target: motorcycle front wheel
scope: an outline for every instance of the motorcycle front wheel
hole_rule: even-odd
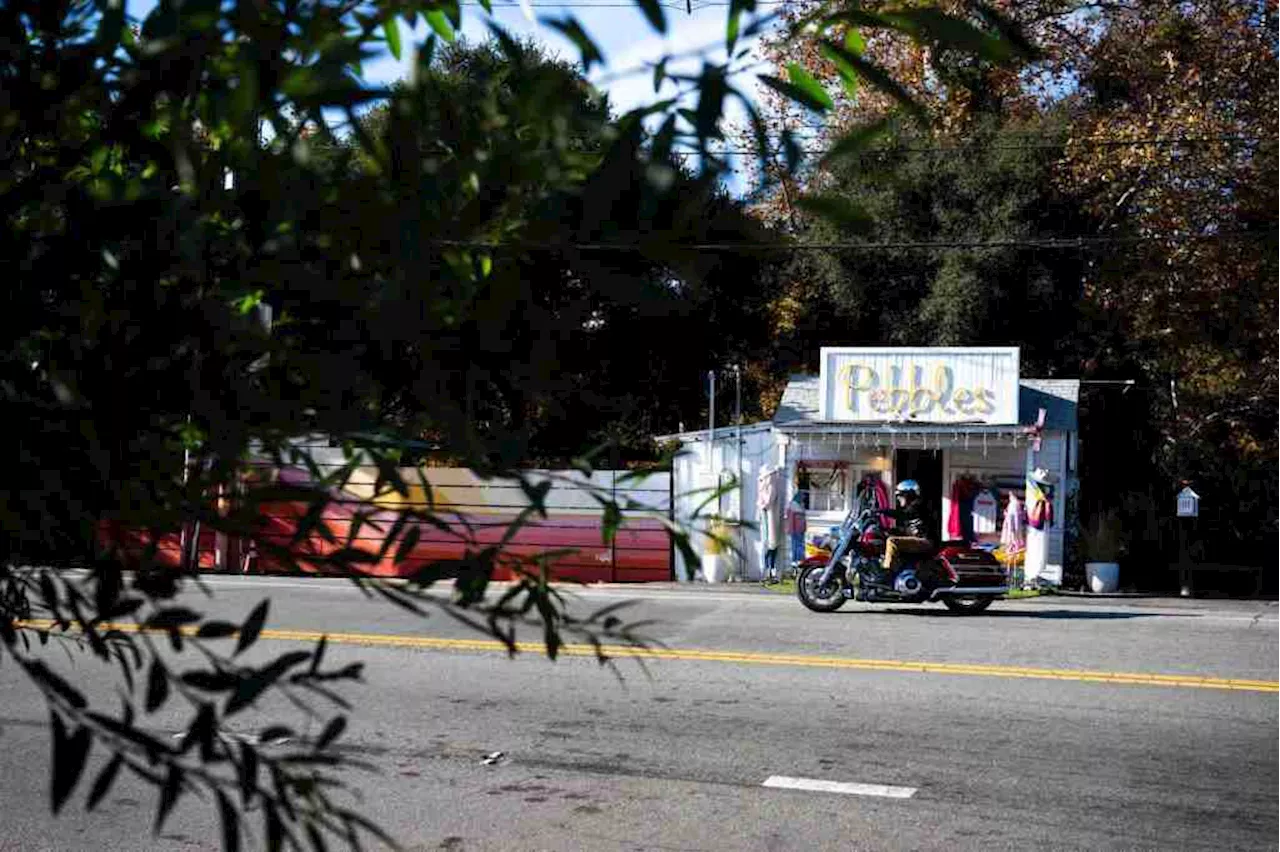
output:
[[[816,612],[827,613],[836,611],[843,606],[847,599],[843,592],[842,583],[839,579],[833,579],[826,589],[819,586],[819,582],[825,569],[825,565],[811,565],[801,570],[796,583],[798,599],[807,608]]]

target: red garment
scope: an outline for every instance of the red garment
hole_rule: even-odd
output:
[[[788,506],[785,513],[786,527],[787,534],[802,534],[806,531],[807,525],[807,518],[805,509],[799,500],[793,500]]]
[[[1030,528],[1038,530],[1044,530],[1053,525],[1054,515],[1052,501],[1049,494],[1037,484],[1029,483],[1027,491],[1027,521]]]
[[[879,508],[891,508],[891,502],[889,498],[887,487],[881,477],[875,475],[874,480],[875,495]]]
[[[874,508],[881,509],[887,509],[891,508],[889,492],[881,476],[873,474],[869,474],[864,476],[857,488],[856,494],[859,506],[863,508],[871,508],[869,502],[874,504]],[[893,518],[883,518],[882,521],[887,529],[894,526]]]
[[[964,537],[964,527],[962,521],[962,509],[964,505],[969,504],[975,499],[980,489],[980,483],[968,477],[961,477],[954,482],[951,497],[949,514],[947,526],[947,536],[953,540],[958,540]]]
[[[1052,502],[1048,500],[1042,499],[1036,501],[1032,506],[1028,514],[1028,525],[1032,528],[1038,530],[1043,530],[1053,525],[1053,509]]]

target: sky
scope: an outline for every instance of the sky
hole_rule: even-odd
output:
[[[659,35],[632,1],[622,0],[528,0],[534,20],[530,20],[519,0],[494,0],[492,19],[474,0],[464,0],[462,36],[474,41],[483,41],[489,36],[488,21],[493,19],[515,37],[531,36],[544,44],[553,54],[576,62],[580,56],[577,46],[554,30],[538,22],[537,18],[574,15],[605,56],[606,64],[594,68],[589,78],[607,92],[618,114],[674,94],[674,84],[668,83],[656,94],[653,89],[651,64],[666,55],[697,52],[701,55],[668,63],[668,73],[697,73],[703,61],[725,62],[726,54],[724,40],[727,4],[709,5],[707,0],[694,0],[691,15],[679,0],[664,5],[668,32]],[[431,31],[422,19],[413,30],[400,21],[404,49],[398,61],[388,52],[364,65],[365,78],[371,83],[383,84],[411,76],[416,49]],[[755,101],[761,93],[755,75],[764,68],[736,76],[734,83]],[[126,10],[131,17],[140,20],[155,7],[155,0],[126,0]],[[745,126],[745,110],[735,98],[726,104],[726,120],[732,125]],[[727,181],[730,191],[739,192],[746,186],[738,174]],[[736,49],[758,48],[758,38],[743,38]],[[740,170],[747,162],[740,156],[733,161]],[[750,22],[744,15],[743,28]]]

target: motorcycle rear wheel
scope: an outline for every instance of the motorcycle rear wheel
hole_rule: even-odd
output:
[[[827,589],[819,588],[818,584],[825,569],[824,565],[811,565],[801,570],[796,582],[797,596],[804,606],[814,612],[827,613],[833,612],[841,608],[847,600],[842,587],[842,581],[834,578]]]
[[[985,610],[994,602],[995,598],[990,596],[962,597],[945,596],[942,600],[948,609],[958,614],[976,614]]]

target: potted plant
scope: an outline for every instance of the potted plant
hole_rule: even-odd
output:
[[[1093,593],[1107,593],[1116,591],[1119,586],[1119,560],[1123,547],[1123,535],[1118,514],[1113,509],[1097,515],[1081,536],[1085,560],[1086,584]]]
[[[728,580],[730,566],[729,551],[729,527],[719,515],[710,517],[706,532],[702,557],[702,572],[705,581],[709,583],[722,583]]]

